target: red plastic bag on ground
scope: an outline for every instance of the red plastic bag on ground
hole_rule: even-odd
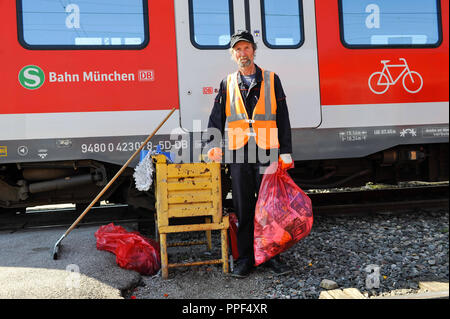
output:
[[[97,239],[97,249],[102,250],[106,250],[115,254],[117,264],[123,268],[136,271],[143,275],[153,275],[159,270],[161,266],[159,246],[156,242],[149,238],[143,236],[137,232],[129,232],[120,226],[116,226],[112,223],[102,226],[94,234]]]
[[[286,169],[281,169],[281,164],[274,162],[267,169],[262,180],[255,211],[254,243],[255,265],[256,267],[291,247],[300,240],[308,235],[312,227],[313,219],[311,200],[295,183],[288,174]]]

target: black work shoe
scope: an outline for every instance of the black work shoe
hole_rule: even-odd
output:
[[[232,273],[231,271],[231,276],[239,278],[243,278],[247,277],[253,268],[253,264],[249,262],[240,261],[242,262],[238,262],[233,269]]]
[[[264,263],[264,266],[270,268],[273,273],[277,275],[284,275],[290,273],[292,270],[278,258],[273,258]]]

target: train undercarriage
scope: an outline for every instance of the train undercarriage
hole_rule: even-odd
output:
[[[408,145],[401,145],[360,158],[295,161],[295,167],[288,172],[302,189],[312,189],[350,187],[364,186],[367,182],[390,184],[413,180],[431,182],[448,181],[449,175],[448,167],[449,163],[449,155],[448,143],[438,144]],[[66,161],[5,164],[0,166],[0,212],[13,211],[24,212],[27,207],[52,204],[71,203],[84,208],[96,196],[119,169],[118,165],[91,160],[80,160],[78,161]],[[105,193],[101,200],[106,200],[112,203],[126,203],[133,207],[154,211],[154,197],[151,190],[147,192],[140,192],[135,188],[133,177],[134,168],[127,168]],[[224,199],[231,187],[231,183],[227,167],[223,165],[223,174],[222,179]]]

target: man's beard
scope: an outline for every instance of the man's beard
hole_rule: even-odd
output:
[[[239,67],[247,67],[251,65],[252,61],[250,59],[246,58],[240,58],[238,64],[239,62]]]

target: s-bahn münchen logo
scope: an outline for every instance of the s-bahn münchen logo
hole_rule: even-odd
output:
[[[43,71],[40,67],[33,65],[29,65],[22,68],[19,73],[19,81],[20,83],[24,88],[32,90],[40,88],[43,84],[45,80],[45,75]]]

